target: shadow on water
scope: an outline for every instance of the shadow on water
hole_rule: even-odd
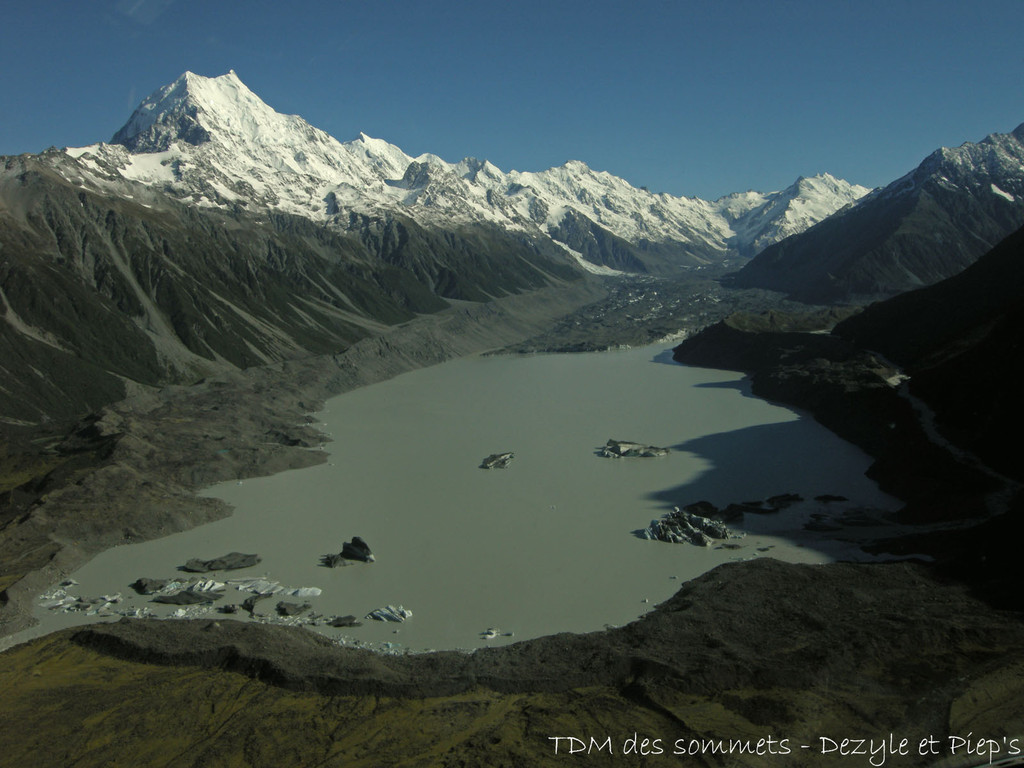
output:
[[[864,474],[871,460],[856,447],[829,433],[807,416],[801,415],[792,420],[754,426],[699,437],[671,446],[672,451],[690,454],[706,462],[707,468],[689,482],[650,493],[647,497],[664,504],[665,512],[700,501],[708,501],[720,508],[736,503],[759,502],[778,495],[796,493],[805,501],[788,509],[765,515],[746,513],[741,521],[728,523],[732,528],[769,533],[827,553],[837,534],[810,534],[803,528],[813,514],[837,523],[853,511],[873,510],[870,516],[879,518],[899,506],[898,502],[882,492]],[[814,500],[818,496],[845,497],[849,501],[841,504]],[[840,532],[840,537],[867,537],[863,529]]]
[[[680,366],[684,364],[678,362],[673,359],[673,348],[667,348],[653,357],[650,362],[660,364],[666,364],[674,366]]]
[[[806,412],[794,406],[787,403],[778,402],[754,395],[752,391],[752,383],[748,375],[742,378],[726,381],[699,383],[692,386],[696,389],[730,389],[736,391],[744,397],[770,403],[776,406],[793,412],[798,414],[802,417],[812,418]]]
[[[725,381],[708,382],[689,385],[696,389],[731,389],[737,391],[745,397],[758,400],[766,400],[752,393],[752,385],[750,377],[737,371],[728,371],[742,377]],[[674,360],[672,356],[673,351],[670,347],[651,358],[650,363],[671,365],[677,367],[692,367]],[[792,409],[788,404],[780,406]]]
[[[701,383],[692,385],[693,388],[704,389],[731,389],[739,392],[747,396],[752,397],[750,382],[747,378],[733,380]]]
[[[765,398],[760,398],[752,394],[750,377],[743,374],[740,378],[723,381],[699,383],[690,386],[699,389],[732,389],[739,392],[745,397],[761,400]],[[678,367],[692,367],[680,362],[673,359],[673,349],[667,348],[650,359],[651,363],[668,365]],[[741,374],[737,371],[729,371],[737,375]]]

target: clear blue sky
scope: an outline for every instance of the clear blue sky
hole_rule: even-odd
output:
[[[231,70],[278,112],[296,113],[344,142],[362,132],[394,143],[413,156],[430,151],[452,162],[469,155],[490,160],[504,170],[540,170],[575,158],[653,190],[712,199],[736,190],[780,190],[799,176],[827,172],[869,186],[885,184],[908,171],[933,149],[1012,130],[1024,120],[1024,0],[634,0],[627,2],[376,0],[326,2],[147,0],[48,2],[6,0],[0,10],[0,155],[40,151],[49,146],[78,146],[110,139],[143,97],[189,70],[212,77]]]

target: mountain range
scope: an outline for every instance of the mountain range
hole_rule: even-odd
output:
[[[342,143],[297,116],[279,114],[259,99],[233,72],[211,79],[188,72],[147,98],[109,142],[65,151],[78,164],[65,172],[70,180],[102,187],[115,179],[135,181],[201,207],[289,213],[350,231],[361,217],[378,218],[401,215],[425,227],[452,229],[474,225],[491,225],[528,237],[550,238],[594,271],[623,268],[629,271],[663,270],[715,261],[734,253],[748,255],[808,227],[870,191],[826,175],[800,180],[779,193],[743,192],[712,201],[653,193],[575,160],[541,172],[502,171],[486,160],[467,158],[452,164],[430,153],[413,158],[394,145],[365,135]]]
[[[364,135],[341,142],[296,116],[277,113],[246,87],[234,72],[212,79],[188,72],[144,100],[110,142],[0,159],[0,374],[0,416],[10,424],[33,424],[80,415],[142,387],[192,382],[210,373],[343,350],[356,341],[459,301],[479,302],[580,279],[586,274],[674,276],[709,267],[712,276],[739,265],[733,285],[769,289],[811,302],[865,301],[934,282],[959,271],[1024,222],[1024,129],[931,154],[915,171],[874,192],[824,174],[803,178],[779,193],[741,192],[712,201],[654,193],[575,160],[540,172],[502,171],[487,161],[467,158],[452,164],[430,153],[413,158],[392,144]]]
[[[1011,447],[1024,421],[1019,403],[1024,183],[1023,129],[934,153],[908,175],[873,193],[826,176],[801,179],[782,193],[739,193],[711,202],[653,194],[575,161],[538,173],[502,172],[485,161],[411,157],[377,138],[341,143],[301,120],[273,112],[232,74],[210,79],[188,74],[148,98],[109,143],[0,159],[0,637],[25,626],[40,594],[103,548],[171,534],[228,513],[196,488],[325,461],[311,415],[325,396],[456,355],[496,348],[552,324],[576,304],[607,295],[614,311],[586,310],[566,318],[585,334],[609,317],[651,328],[656,304],[677,301],[695,318],[722,295],[771,302],[772,313],[740,313],[683,341],[676,359],[751,372],[752,394],[798,406],[873,456],[872,477],[907,504],[900,521],[942,524],[874,547],[937,563],[786,565],[767,556],[714,568],[636,622],[586,635],[561,634],[475,652],[381,655],[318,640],[310,633],[227,618],[175,622],[119,621],[37,639],[0,653],[0,730],[6,752],[21,764],[105,764],[123,754],[140,763],[221,764],[241,754],[266,763],[550,764],[552,734],[604,734],[663,737],[665,746],[777,734],[810,745],[830,734],[934,734],[940,741],[975,732],[1019,749],[1024,643],[1017,559],[1024,515],[1021,465]],[[797,315],[773,294],[702,289],[727,269],[743,265],[732,284],[780,291],[806,301],[851,302],[900,293],[868,307],[816,307]],[[838,530],[883,522],[861,509],[815,516]],[[706,758],[762,766],[759,750]],[[821,755],[794,749],[787,765],[819,765]],[[40,711],[63,728],[56,739],[41,724]],[[924,753],[907,756],[908,765],[935,764]]]
[[[779,290],[805,302],[824,303],[853,301],[863,303],[929,285],[958,273],[1024,224],[1024,123],[1009,134],[992,134],[980,142],[936,150],[911,172],[868,195],[796,237],[770,245],[737,273],[733,285]]]
[[[213,79],[187,73],[145,100],[109,143],[2,158],[0,171],[0,369],[7,383],[0,391],[0,415],[10,424],[32,424],[84,414],[139,387],[190,382],[220,370],[340,351],[359,339],[461,300],[481,302],[598,272],[675,272],[681,268],[720,263],[802,229],[868,191],[826,176],[804,179],[773,195],[748,191],[712,202],[651,193],[575,161],[540,173],[502,172],[488,162],[466,159],[452,165],[430,154],[413,159],[388,142],[364,136],[343,144],[302,119],[272,111],[232,73]]]

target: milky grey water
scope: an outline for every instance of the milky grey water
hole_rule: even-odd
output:
[[[564,631],[582,632],[629,622],[678,590],[680,583],[730,559],[770,556],[795,562],[822,562],[852,553],[851,546],[800,529],[813,505],[771,516],[746,516],[740,550],[716,549],[641,540],[632,534],[676,505],[706,499],[721,505],[788,492],[846,495],[851,505],[893,508],[896,504],[863,475],[869,458],[805,416],[751,397],[739,374],[678,366],[667,359],[667,349],[653,347],[605,353],[467,358],[411,373],[331,399],[318,417],[330,437],[328,465],[213,487],[207,492],[236,506],[233,517],[167,538],[108,550],[74,574],[76,596],[119,592],[138,606],[149,605],[127,587],[137,577],[168,578],[190,557],[210,558],[232,551],[260,553],[260,565],[218,577],[266,576],[290,587],[319,587],[323,594],[310,600],[318,613],[363,615],[386,604],[402,604],[414,617],[399,625],[368,621],[356,629],[322,629],[327,635],[412,649],[465,648],[511,641],[507,636],[485,641],[479,634],[492,627],[521,639]],[[358,534],[372,546],[377,562],[327,569],[318,560]],[[610,460],[595,453],[611,437],[673,448],[667,457]],[[37,633],[86,619],[39,609]],[[513,450],[516,457],[508,469],[480,470],[485,455]],[[246,596],[233,593],[220,602],[240,602]],[[260,604],[272,613],[275,598]]]

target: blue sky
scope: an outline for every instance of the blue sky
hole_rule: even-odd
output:
[[[1024,0],[696,0],[443,2],[439,0],[300,2],[156,0],[37,2],[4,2],[0,56],[0,155],[40,151],[49,146],[78,146],[109,139],[146,95],[188,70],[211,77],[233,69],[248,86],[279,112],[296,113],[344,142],[362,132],[394,143],[411,155],[430,151],[452,162],[469,155],[490,160],[504,170],[541,170],[574,158],[655,191],[713,199],[733,191],[782,189],[799,176],[826,172],[869,186],[885,184],[911,169],[935,148],[979,140],[991,132],[1008,132],[1024,121]]]

